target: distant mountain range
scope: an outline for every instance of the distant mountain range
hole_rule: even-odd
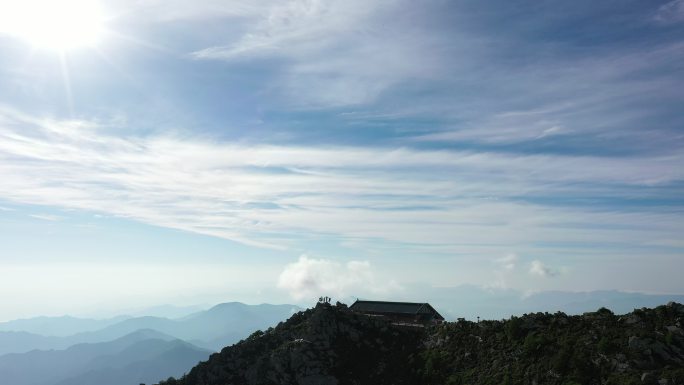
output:
[[[199,362],[207,359],[212,352],[195,346],[180,340],[167,341],[157,340],[145,340],[134,344],[114,355],[104,356],[99,357],[88,365],[88,371],[76,375],[57,383],[57,385],[108,385],[139,384],[144,383],[149,384],[156,383],[159,379],[182,375]]]
[[[579,292],[545,291],[531,294],[512,289],[492,288],[487,288],[471,285],[464,285],[453,287],[406,287],[403,291],[382,300],[429,302],[446,318],[452,320],[463,318],[474,320],[479,316],[483,319],[501,319],[533,312],[555,312],[560,311],[570,314],[581,314],[602,307],[606,307],[617,313],[626,313],[638,308],[647,307],[654,307],[671,301],[684,303],[684,295],[670,294],[653,294],[629,292],[613,290]]]
[[[198,346],[217,351],[226,346],[234,343],[250,334],[255,330],[267,328],[276,324],[301,309],[292,305],[272,305],[268,304],[256,305],[248,305],[237,302],[218,304],[208,310],[195,313],[183,318],[173,320],[159,317],[138,317],[125,320],[98,331],[78,334],[74,338],[90,341],[104,341],[113,339],[139,329],[152,329],[192,343]]]
[[[211,351],[200,348],[153,330],[140,330],[109,342],[89,344],[78,344],[63,350],[52,350],[46,351],[36,350],[21,354],[8,354],[0,357],[0,375],[2,383],[16,385],[87,385],[111,383],[122,384],[128,383],[138,384],[140,380],[165,378],[171,375],[181,375],[191,367],[210,355]],[[132,370],[139,365],[145,365],[144,370]]]
[[[171,319],[159,317],[141,317],[129,318],[113,322],[109,320],[102,321],[106,326],[98,330],[83,332],[68,336],[45,336],[23,331],[0,331],[0,355],[10,353],[21,353],[36,349],[65,349],[75,344],[111,341],[141,329],[151,329],[192,343],[200,347],[216,351],[225,346],[236,342],[258,329],[264,329],[274,325],[301,309],[292,305],[248,305],[236,302],[217,305],[208,310],[197,312],[179,319]],[[58,326],[43,326],[43,330],[67,330],[82,324],[92,327],[91,320],[61,317],[52,319]],[[40,318],[39,321],[27,320],[9,322],[4,324],[18,328],[23,325],[30,330],[36,330],[34,326],[40,322],[47,322],[47,318]]]
[[[21,331],[44,336],[52,336],[63,337],[85,332],[98,330],[112,325],[132,317],[130,316],[121,316],[105,319],[98,319],[78,318],[69,316],[53,317],[46,317],[42,316],[28,319],[21,319],[5,322],[0,322],[0,331]]]
[[[206,305],[202,305],[178,306],[166,304],[164,305],[160,305],[148,307],[129,309],[124,312],[120,312],[119,314],[125,314],[129,316],[129,318],[144,316],[153,316],[173,319],[185,317],[185,316],[205,310],[212,306]]]
[[[293,305],[247,305],[235,302],[217,305],[207,310],[199,311],[180,318],[170,318],[154,316],[122,316],[101,320],[67,317],[41,317],[0,323],[0,354],[27,352],[34,349],[65,349],[75,344],[111,341],[140,329],[152,329],[186,341],[200,347],[216,351],[245,337],[255,330],[268,328],[285,319],[300,308]],[[684,295],[645,294],[616,291],[566,292],[550,291],[528,294],[514,290],[463,285],[445,288],[408,287],[392,296],[375,299],[406,301],[429,302],[448,319],[464,318],[474,320],[479,316],[483,319],[500,319],[531,312],[544,311],[552,312],[561,311],[570,314],[579,314],[605,306],[618,313],[626,313],[636,308],[651,307],[671,301],[684,303]],[[155,313],[182,314],[192,308],[165,305],[153,308]],[[353,299],[345,301],[351,303]]]
[[[18,385],[112,385],[152,383],[171,376],[179,376],[202,360],[206,360],[212,352],[239,341],[258,329],[267,329],[302,309],[292,305],[248,305],[236,302],[222,304],[175,319],[151,316],[134,317],[124,316],[102,320],[68,317],[40,317],[0,323],[0,384]],[[166,306],[156,309],[178,314],[184,309],[170,309]],[[34,333],[41,332],[49,335]]]
[[[231,345],[259,330],[265,330],[287,319],[302,309],[293,305],[248,305],[231,301],[177,318],[153,316],[122,316],[100,320],[69,317],[40,317],[0,323],[0,383],[16,385],[109,385],[155,383],[164,378],[180,376],[199,361],[206,359],[210,353]],[[579,314],[605,306],[617,313],[626,313],[636,308],[651,307],[671,301],[684,302],[683,295],[658,295],[612,291],[597,291],[580,293],[552,291],[527,295],[515,290],[482,288],[474,286],[461,286],[449,288],[407,288],[394,294],[396,298],[379,298],[375,299],[429,302],[449,320],[464,318],[500,319],[537,311],[554,313],[560,311],[570,314]],[[157,313],[186,314],[190,308],[177,308],[162,305]]]

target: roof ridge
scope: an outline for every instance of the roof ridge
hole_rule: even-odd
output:
[[[429,303],[425,302],[418,302],[388,301],[367,300],[356,300],[355,303],[361,302],[370,303],[383,303],[402,304],[421,305],[425,305]]]

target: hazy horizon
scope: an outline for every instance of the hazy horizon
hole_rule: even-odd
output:
[[[0,320],[59,314],[101,314],[162,304],[187,305],[227,302],[312,304],[319,297],[430,300],[463,285],[519,293],[617,291],[684,295],[684,72],[684,0],[539,2],[422,1],[298,0],[278,1],[34,0],[25,2],[0,1]]]
[[[524,292],[511,289],[464,285],[453,287],[422,287],[413,285],[382,296],[373,295],[356,297],[352,296],[331,298],[332,302],[340,302],[350,306],[356,299],[420,302],[429,302],[449,320],[453,321],[459,318],[474,320],[479,317],[483,319],[502,319],[534,312],[565,312],[569,314],[578,314],[595,311],[603,306],[620,315],[644,307],[655,307],[672,301],[684,304],[684,295],[675,293],[649,293],[608,290],[598,291],[556,291]],[[56,310],[52,313],[25,314],[4,319],[0,318],[0,323],[14,321],[49,318],[72,317],[82,319],[104,320],[120,318],[153,317],[180,319],[192,314],[201,313],[221,305],[237,303],[249,306],[268,305],[291,305],[304,309],[314,307],[318,300],[290,300],[285,302],[239,301],[208,294],[197,296],[204,301],[215,297],[215,302],[192,303],[151,303],[132,306],[133,301],[129,301],[118,307],[111,304],[100,304],[96,307],[68,312]]]

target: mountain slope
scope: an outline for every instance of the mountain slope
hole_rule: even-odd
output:
[[[151,383],[155,383],[161,378],[165,378],[182,375],[199,362],[206,359],[211,352],[197,347],[180,340],[171,341],[149,340],[134,345],[115,355],[104,357],[100,357],[88,365],[89,370],[80,374],[58,382],[57,385],[113,385]]]
[[[289,320],[265,332],[255,332],[247,339],[212,355],[209,360],[196,366],[178,383],[186,385],[261,384],[315,384],[319,385],[336,384],[340,377],[362,378],[370,384],[390,383],[398,385],[415,383],[410,367],[405,365],[406,359],[419,349],[423,334],[422,330],[396,328],[380,320],[349,312],[343,308],[320,304],[315,308],[293,315]],[[175,384],[177,381],[167,381],[166,384]]]
[[[157,317],[139,317],[126,320],[96,332],[81,334],[73,337],[99,341],[112,339],[138,329],[145,328],[153,329],[176,337],[186,341],[191,341],[201,347],[217,351],[227,345],[232,344],[247,336],[254,330],[269,327],[288,317],[299,308],[292,305],[272,305],[268,304],[256,305],[248,305],[237,302],[231,302],[217,305],[205,311],[198,312],[182,318],[174,320]]]
[[[151,316],[173,319],[181,318],[200,311],[206,310],[209,306],[197,305],[183,306],[179,306],[167,304],[159,305],[149,307],[126,310],[123,314],[127,314],[132,317]]]
[[[197,341],[198,345],[217,351],[246,337],[255,330],[268,328],[289,317],[295,312],[302,309],[292,305],[272,305],[268,304],[248,305],[237,302],[230,302],[217,305],[203,312],[199,312],[179,320],[185,330],[175,332],[186,340]],[[225,327],[230,324],[230,328]]]
[[[24,353],[36,349],[44,349],[65,348],[69,346],[68,342],[63,337],[49,337],[21,331],[0,331],[0,356],[10,353]]]
[[[464,320],[425,328],[395,326],[383,320],[352,313],[343,305],[332,306],[324,304],[297,314],[274,329],[252,334],[248,339],[223,350],[197,366],[181,379],[165,381],[162,385],[297,384],[333,385],[338,384],[459,384],[482,385],[519,384],[582,385],[684,384],[684,304],[670,303],[653,309],[639,309],[623,316],[617,316],[607,309],[578,316],[569,316],[563,313],[535,313],[500,321],[469,322]]]
[[[141,330],[110,342],[91,344],[78,344],[64,350],[34,351],[21,354],[10,354],[0,357],[0,372],[2,376],[2,383],[17,385],[51,385],[62,379],[78,376],[89,371],[110,367],[120,367],[144,360],[155,359],[163,353],[179,346],[179,342],[172,337],[152,330]],[[185,369],[197,362],[198,352],[202,352],[202,357],[206,358],[210,352],[202,350],[186,343],[182,343],[185,348],[182,352],[193,361]],[[158,375],[172,375],[177,371],[157,372]]]

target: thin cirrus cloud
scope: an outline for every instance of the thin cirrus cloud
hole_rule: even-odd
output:
[[[279,3],[280,2],[269,0],[264,0],[257,2],[249,2],[238,0],[203,0],[191,2],[180,0],[126,0],[124,1],[119,1],[112,5],[118,4],[123,9],[128,9],[129,14],[144,13],[149,19],[161,22],[175,22],[187,20],[203,20],[230,17],[254,17],[262,14],[265,9]]]
[[[250,28],[229,44],[203,48],[192,53],[192,57],[202,60],[238,61],[277,58],[284,60],[284,65],[273,69],[279,76],[269,88],[276,88],[290,100],[295,100],[298,106],[335,107],[372,103],[386,90],[409,79],[435,80],[444,70],[438,59],[439,53],[431,48],[442,40],[406,22],[399,12],[409,3],[402,1],[385,1],[367,2],[355,1],[290,1],[267,7]]]
[[[32,215],[28,215],[33,218],[52,222],[59,221],[61,218],[58,216],[46,214],[30,214]]]
[[[635,157],[611,157],[527,155],[399,148],[278,146],[274,145],[237,146],[231,143],[170,136],[118,137],[107,135],[107,128],[92,122],[37,118],[3,107],[0,131],[0,174],[4,180],[0,198],[9,201],[91,211],[134,219],[145,223],[205,234],[263,247],[296,248],[306,239],[324,238],[344,242],[370,242],[377,240],[398,245],[409,245],[416,250],[484,254],[523,247],[528,248],[540,238],[551,244],[568,244],[589,249],[604,245],[623,247],[653,243],[681,248],[678,233],[682,216],[659,209],[600,210],[588,205],[553,204],[557,200],[589,194],[589,202],[596,195],[618,199],[652,199],[683,180],[682,154]]]
[[[680,22],[684,21],[684,0],[673,0],[661,6],[658,10],[655,16],[655,20],[660,22],[667,23],[671,23]]]
[[[237,63],[260,63],[270,68],[269,84],[263,86],[266,95],[277,95],[282,108],[330,108],[359,107],[359,111],[348,112],[344,116],[347,121],[367,124],[368,117],[403,124],[399,119],[426,118],[437,121],[433,126],[425,128],[409,139],[412,144],[476,143],[486,145],[506,145],[540,141],[557,143],[567,151],[650,151],[655,148],[670,152],[682,139],[672,138],[682,121],[667,107],[683,96],[676,64],[684,59],[681,41],[674,39],[658,39],[646,48],[620,41],[597,43],[593,46],[568,38],[551,23],[538,20],[533,12],[515,23],[502,33],[498,25],[484,31],[473,28],[466,3],[443,10],[437,2],[426,2],[419,12],[403,1],[372,2],[346,1],[292,1],[265,5],[260,13],[242,17],[253,22],[239,32],[231,31],[216,45],[196,50],[190,55],[197,60],[220,60],[229,65]],[[649,10],[663,20],[675,20],[681,13],[681,1],[677,0]],[[637,26],[649,25],[649,15],[636,13],[630,17]],[[591,24],[577,23],[578,30],[598,34],[606,32]],[[622,27],[611,22],[604,28],[623,33]],[[550,14],[558,18],[562,10],[551,9]],[[452,15],[450,20],[438,17],[439,13]],[[661,33],[654,27],[643,34]],[[619,149],[605,148],[619,143]],[[530,32],[542,33],[543,39]],[[590,7],[581,11],[591,14]]]
[[[477,105],[467,105],[475,114],[460,110],[458,106],[445,114],[468,115],[467,123],[451,124],[457,128],[426,133],[412,138],[418,142],[476,142],[488,144],[505,144],[535,141],[552,137],[584,137],[584,141],[601,143],[608,140],[626,145],[641,144],[652,148],[657,143],[659,149],[667,151],[673,147],[671,143],[676,124],[656,120],[657,116],[669,117],[662,107],[683,96],[678,83],[679,74],[672,70],[672,63],[684,60],[681,42],[660,43],[649,49],[623,48],[580,58],[544,58],[517,70],[515,78],[510,79],[509,69],[484,65],[490,81],[506,84],[506,89],[498,91],[510,96],[512,102],[501,101],[494,94],[487,102]],[[479,77],[477,70],[472,76]]]

